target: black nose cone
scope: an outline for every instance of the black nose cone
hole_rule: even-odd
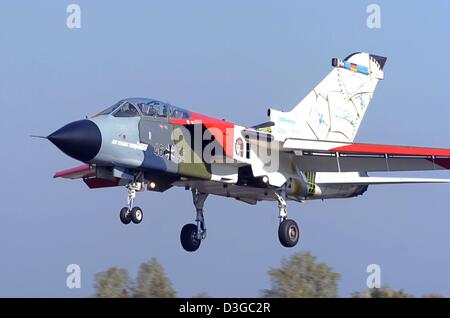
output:
[[[89,120],[80,120],[68,124],[53,133],[47,137],[51,142],[67,155],[75,159],[85,162],[94,158],[98,153],[100,149],[102,140],[101,132],[96,124]]]

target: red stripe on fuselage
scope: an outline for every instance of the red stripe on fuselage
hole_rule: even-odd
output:
[[[174,125],[190,125],[201,124],[205,126],[210,132],[214,137],[217,142],[222,146],[227,156],[232,158],[233,156],[234,127],[234,123],[208,116],[193,112],[189,112],[191,117],[188,119],[171,119],[170,123]]]

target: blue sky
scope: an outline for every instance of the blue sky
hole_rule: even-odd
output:
[[[209,235],[197,253],[184,253],[179,242],[179,229],[195,217],[190,195],[183,189],[173,189],[165,193],[139,193],[137,202],[145,211],[145,220],[139,225],[122,226],[117,215],[126,201],[124,188],[89,191],[81,181],[52,180],[53,172],[79,164],[47,142],[30,138],[29,134],[47,134],[67,123],[97,112],[124,97],[142,96],[155,98],[244,125],[251,125],[266,121],[267,107],[289,110],[329,72],[331,57],[344,57],[355,51],[364,51],[388,57],[384,81],[380,83],[357,137],[357,141],[444,147],[449,147],[450,87],[448,78],[450,49],[448,38],[450,2],[400,1],[375,1],[381,8],[381,29],[369,29],[366,25],[368,1],[310,1],[213,1],[76,1],[81,7],[82,29],[70,30],[66,27],[66,8],[70,1],[11,1],[0,4],[0,90],[2,150],[0,156],[2,166],[0,240],[0,296],[39,296],[76,297],[92,295],[93,274],[113,266],[125,267],[134,276],[140,263],[154,256],[162,263],[180,296],[188,296],[205,291],[217,297],[258,296],[260,290],[269,287],[268,268],[279,266],[281,258],[300,251],[309,251],[343,275],[338,289],[341,296],[365,289],[367,264],[378,263],[382,270],[382,283],[418,295],[433,291],[450,297],[450,185],[372,186],[361,198],[288,205],[290,216],[299,223],[302,233],[300,243],[293,249],[282,248],[277,239],[277,208],[275,203],[261,203],[253,207],[227,198],[209,197],[205,206]],[[82,272],[82,289],[71,290],[66,287],[66,266],[72,263],[80,264]],[[409,173],[413,176],[450,177],[449,172]]]

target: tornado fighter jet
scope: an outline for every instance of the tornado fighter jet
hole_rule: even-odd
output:
[[[287,216],[287,202],[357,197],[367,191],[369,185],[417,183],[449,183],[449,179],[370,177],[369,172],[412,171],[450,169],[450,149],[443,149],[359,143],[353,143],[356,134],[379,81],[384,79],[385,57],[359,52],[342,59],[332,58],[332,70],[308,95],[289,111],[268,109],[268,122],[252,126],[241,126],[225,120],[207,116],[154,99],[142,98],[126,98],[91,117],[69,123],[46,137],[65,154],[83,163],[77,167],[57,172],[54,178],[81,179],[91,189],[122,186],[127,190],[127,205],[120,210],[119,217],[123,224],[143,222],[143,210],[135,204],[136,194],[145,191],[164,192],[173,187],[182,187],[191,191],[195,210],[195,222],[183,226],[180,237],[182,246],[188,252],[196,251],[206,236],[206,225],[203,210],[205,201],[210,194],[234,199],[253,205],[260,201],[272,201],[277,204],[279,217],[278,236],[282,246],[293,247],[298,243],[300,231],[296,222]]]

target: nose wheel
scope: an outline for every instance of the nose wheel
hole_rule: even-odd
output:
[[[130,212],[128,208],[129,207],[123,207],[120,211],[120,219],[123,224],[129,224],[131,221],[131,217]]]
[[[141,208],[137,206],[136,206],[131,209],[131,210],[127,207],[123,207],[120,211],[120,219],[123,224],[128,224],[131,222],[135,223],[133,224],[138,224],[142,222],[143,218],[143,212]]]
[[[131,220],[134,224],[138,224],[142,222],[143,218],[143,212],[141,208],[136,206],[137,207],[133,207],[130,214],[131,214]]]
[[[143,212],[141,208],[137,206],[133,206],[134,204],[134,200],[136,196],[136,191],[141,191],[142,187],[142,183],[134,182],[127,185],[128,193],[128,207],[123,207],[120,211],[120,219],[123,224],[128,224],[131,222],[138,224],[142,222],[143,218]]]

